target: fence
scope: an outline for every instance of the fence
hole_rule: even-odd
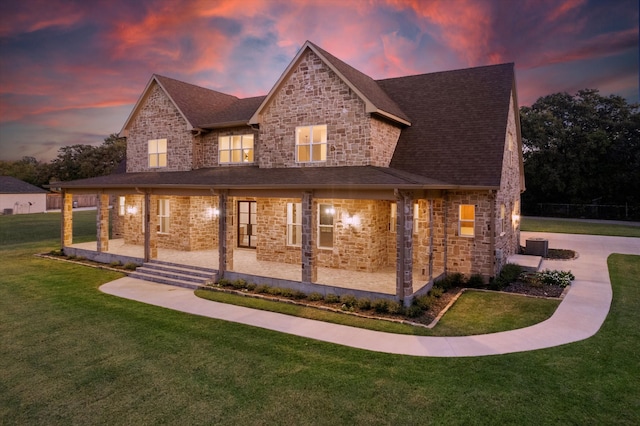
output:
[[[640,205],[609,205],[587,204],[566,204],[544,203],[538,203],[537,208],[535,212],[526,212],[525,214],[550,217],[575,218],[600,219],[605,220],[631,220],[636,221],[640,220]]]
[[[73,195],[73,208],[88,207],[93,207],[97,206],[97,195]],[[47,194],[47,210],[60,210],[62,207],[62,198],[61,194]]]

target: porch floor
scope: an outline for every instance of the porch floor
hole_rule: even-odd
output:
[[[364,290],[378,293],[395,294],[396,282],[395,267],[389,267],[377,272],[361,272],[322,267],[318,267],[316,283],[331,286]],[[233,272],[243,273],[252,275],[296,281],[301,281],[301,265],[256,260],[256,250],[235,248],[233,255]],[[183,251],[159,248],[157,260],[192,266],[197,266],[218,269],[218,250]],[[109,243],[108,253],[139,258],[144,258],[144,246],[125,244],[123,239],[111,239]],[[91,242],[72,244],[71,247],[92,251],[96,251],[96,241]],[[414,292],[426,285],[428,280],[414,273]],[[440,275],[435,270],[434,277]]]

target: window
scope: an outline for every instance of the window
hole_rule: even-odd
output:
[[[158,199],[158,233],[169,233],[169,222],[170,214],[169,203],[169,199]]]
[[[302,212],[301,203],[287,203],[287,245],[292,246],[301,246],[302,222]]]
[[[167,139],[155,139],[148,141],[148,148],[149,168],[159,168],[167,166]]]
[[[333,226],[335,211],[334,207],[329,204],[319,204],[318,211],[318,247],[323,248],[333,248]]]
[[[125,214],[125,196],[119,196],[118,199],[118,215],[120,216],[124,216]]]
[[[475,214],[475,205],[459,205],[459,236],[472,237],[474,236]]]
[[[250,134],[246,135],[241,135],[223,136],[219,137],[219,164],[238,163],[254,163],[254,135]]]
[[[391,205],[390,220],[390,232],[397,232],[397,204],[392,201]],[[413,227],[413,233],[416,234],[418,233],[419,225],[419,204],[415,202],[414,206]]]
[[[316,125],[314,126],[304,126],[296,128],[296,161],[300,163],[309,162],[319,162],[326,161],[327,153],[327,125]]]

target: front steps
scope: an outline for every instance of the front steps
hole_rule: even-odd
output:
[[[130,277],[153,282],[193,289],[197,289],[217,281],[218,270],[200,267],[176,264],[156,260],[152,260],[143,264],[143,266],[136,268],[135,272],[129,274]]]

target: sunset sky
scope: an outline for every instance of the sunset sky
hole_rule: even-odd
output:
[[[109,134],[119,132],[153,72],[241,97],[266,94],[307,39],[375,79],[510,62],[515,62],[520,106],[533,104],[538,97],[557,92],[573,93],[582,88],[599,89],[602,95],[616,94],[638,103],[638,0],[291,0],[5,0],[0,3],[0,160],[17,160],[27,155],[46,162],[55,157],[61,146],[76,144],[99,145]]]

